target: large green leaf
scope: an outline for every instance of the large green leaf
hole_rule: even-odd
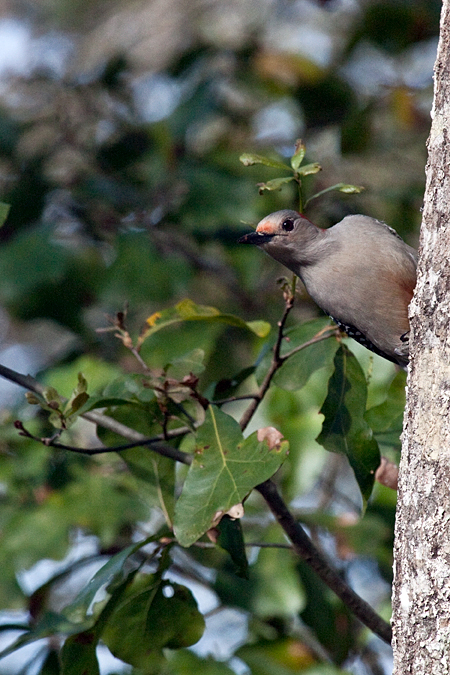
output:
[[[108,590],[112,592],[108,600],[102,604],[102,610],[90,627],[69,636],[66,640],[61,651],[62,675],[77,675],[81,672],[85,675],[98,675],[99,669],[96,654],[96,648],[101,635],[109,624],[111,616],[122,601],[129,587],[135,578],[139,568],[136,568],[123,577],[121,566],[115,575],[116,579],[108,586]],[[123,565],[124,560],[123,556],[118,565]],[[143,542],[135,547],[135,550],[145,543]],[[128,550],[128,555],[134,551]],[[116,567],[116,562],[110,569]],[[118,578],[119,573],[123,578]]]
[[[178,358],[172,360],[167,367],[167,375],[174,379],[181,379],[182,377],[191,373],[195,375],[199,375],[204,371],[205,367],[204,361],[205,357],[205,351],[202,349],[196,348]]]
[[[144,340],[158,331],[170,325],[184,321],[195,321],[220,322],[252,331],[259,337],[266,337],[270,330],[270,324],[264,321],[255,321],[247,322],[235,315],[223,313],[213,307],[195,304],[194,302],[186,298],[180,302],[174,307],[157,312],[146,319],[147,326],[140,336],[138,344],[140,346]]]
[[[190,591],[186,588],[177,584],[163,581],[152,575],[139,575],[127,590],[123,600],[112,615],[102,634],[102,639],[114,655],[137,668],[142,668],[147,673],[158,673],[164,659],[162,648],[177,649],[195,644],[202,636],[204,629],[204,620]]]
[[[344,454],[347,456],[353,469],[364,500],[368,499],[372,490],[374,479],[374,474],[380,463],[380,454],[377,442],[373,437],[372,431],[365,419],[367,395],[367,386],[364,374],[356,358],[345,345],[341,345],[336,354],[334,361],[335,370],[329,381],[328,393],[320,412],[325,416],[321,432],[316,440],[327,450]]]
[[[37,675],[61,675],[60,662],[58,652],[53,648],[48,652],[45,658]]]
[[[238,423],[231,417],[213,406],[209,406],[205,422],[197,433],[194,459],[189,471],[180,497],[175,508],[174,531],[181,546],[190,546],[212,526],[215,516],[220,512],[226,513],[231,507],[240,503],[254,487],[274,474],[284,460],[288,450],[288,442],[272,444],[267,440],[258,441],[258,431],[244,439]]]
[[[159,456],[152,451],[151,447],[140,447],[129,449],[120,453],[121,458],[126,464],[130,472],[138,481],[138,487],[141,498],[154,507],[159,507],[169,519],[173,518],[176,464],[171,458]]]

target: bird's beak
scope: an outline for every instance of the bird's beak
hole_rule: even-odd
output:
[[[272,239],[273,235],[261,232],[254,231],[245,235],[238,239],[238,243],[241,243],[259,245],[264,244]]]

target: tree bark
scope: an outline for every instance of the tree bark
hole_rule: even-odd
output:
[[[393,619],[394,675],[444,675],[450,673],[450,271],[450,0],[444,0],[441,15],[441,30],[435,69],[435,87],[431,130],[428,142],[428,157],[417,287],[410,309],[411,329],[411,360],[408,379],[408,391],[399,481],[394,568]]]

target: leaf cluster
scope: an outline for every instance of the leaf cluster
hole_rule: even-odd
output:
[[[364,188],[361,186],[339,183],[319,191],[305,200],[302,188],[302,181],[304,177],[316,174],[323,169],[318,162],[309,163],[302,166],[306,153],[306,149],[305,145],[301,140],[297,140],[294,152],[291,158],[290,166],[275,159],[251,153],[244,153],[240,156],[240,160],[244,166],[251,166],[259,164],[291,173],[290,176],[274,178],[263,183],[258,184],[260,195],[265,191],[273,191],[280,190],[283,186],[292,182],[296,183],[298,187],[299,201],[298,210],[301,214],[311,201],[329,192],[336,190],[348,194],[359,194]]]

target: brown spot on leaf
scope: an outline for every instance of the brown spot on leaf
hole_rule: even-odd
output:
[[[266,441],[270,451],[273,449],[279,450],[283,436],[275,427],[269,426],[268,427],[260,428],[257,432],[257,438],[259,442]]]

